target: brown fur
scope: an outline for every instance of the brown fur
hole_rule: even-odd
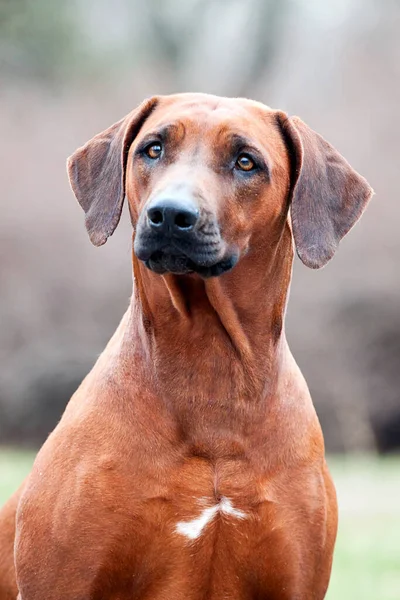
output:
[[[203,279],[196,275],[157,275],[146,268],[133,254],[134,289],[130,307],[105,351],[69,403],[64,416],[39,453],[19,500],[16,522],[15,551],[16,574],[21,600],[91,599],[212,600],[323,600],[328,585],[337,526],[336,494],[325,463],[323,437],[307,386],[290,352],[284,335],[284,316],[292,268],[293,246],[289,208],[297,250],[304,263],[317,268],[329,260],[341,238],[357,220],[371,195],[369,186],[332,147],[300,121],[252,101],[185,94],[154,98],[78,150],[69,161],[69,172],[74,192],[85,211],[89,234],[96,245],[103,244],[118,224],[125,189],[134,226],[154,190],[188,186],[205,214],[217,215],[225,248],[240,253],[239,264],[219,278]],[[249,138],[268,164],[268,172],[237,182],[223,167],[232,130]],[[177,522],[195,519],[202,511],[199,501],[216,504],[225,496],[247,516],[241,520],[219,513],[197,540],[189,541],[174,530]],[[170,124],[164,165],[150,170],[135,152],[144,136]],[[16,500],[12,500],[0,517],[7,565],[10,560]],[[0,567],[0,600],[15,597],[15,577]]]

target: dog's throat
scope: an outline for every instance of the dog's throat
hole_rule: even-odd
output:
[[[204,398],[198,402],[222,402],[234,397],[259,397],[263,391],[270,386],[279,367],[280,346],[285,344],[283,324],[287,293],[291,275],[292,254],[291,239],[288,237],[287,244],[274,253],[271,265],[261,256],[245,256],[231,272],[221,277],[205,279],[195,273],[185,274],[165,273],[161,275],[152,272],[134,255],[135,287],[131,305],[132,323],[132,335],[146,346],[148,361],[147,367],[159,384],[174,392],[194,398],[193,394],[197,388],[204,392]],[[214,397],[218,391],[219,399]]]

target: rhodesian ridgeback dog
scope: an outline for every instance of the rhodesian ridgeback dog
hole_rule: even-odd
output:
[[[289,350],[283,327],[295,245],[302,262],[313,269],[324,266],[332,257],[340,241],[360,217],[371,196],[371,187],[332,146],[300,120],[257,102],[196,94],[154,97],[77,150],[67,162],[72,189],[86,215],[86,226],[92,243],[102,246],[117,227],[126,195],[134,230],[133,255],[134,288],[130,306],[111,341],[68,405],[62,419],[39,452],[29,478],[2,511],[2,598],[26,600],[322,600],[328,587],[337,527],[337,507],[334,487],[325,462],[323,436],[305,381]]]

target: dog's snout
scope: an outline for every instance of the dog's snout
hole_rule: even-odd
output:
[[[134,249],[136,257],[143,262],[149,269],[158,274],[168,273],[183,274],[196,273],[205,278],[222,274],[233,267],[239,258],[237,253],[228,251],[226,243],[222,238],[216,216],[207,206],[206,200],[198,194],[186,193],[186,189],[179,189],[171,192],[165,191],[153,195],[144,206],[138,220],[134,242]]]
[[[184,232],[192,231],[199,217],[199,211],[192,201],[184,201],[173,199],[158,199],[150,204],[147,210],[148,223],[153,230],[178,234]]]

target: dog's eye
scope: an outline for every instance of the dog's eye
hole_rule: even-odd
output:
[[[162,147],[160,143],[156,142],[151,144],[145,149],[145,153],[148,157],[152,159],[156,159],[160,157],[162,151]]]
[[[245,171],[247,172],[252,170],[255,169],[255,164],[253,160],[248,154],[243,153],[238,156],[238,157],[235,164],[235,167],[240,170]]]

